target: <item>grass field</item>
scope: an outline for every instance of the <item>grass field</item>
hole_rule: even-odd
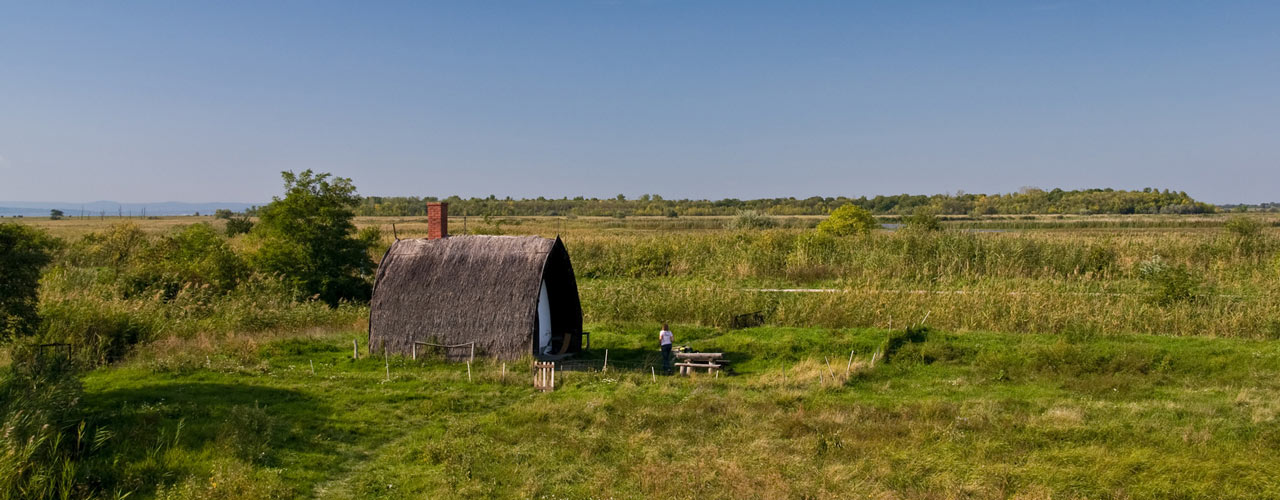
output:
[[[1264,498],[1280,494],[1276,448],[1280,443],[1280,347],[1268,342],[1135,336],[1118,337],[931,333],[921,341],[905,343],[872,368],[865,364],[888,335],[884,330],[760,328],[729,332],[676,327],[681,340],[696,348],[729,351],[738,372],[732,377],[652,378],[647,370],[560,373],[561,389],[549,394],[533,393],[525,364],[499,365],[484,361],[473,366],[470,382],[465,365],[392,358],[388,372],[381,358],[351,361],[350,342],[360,331],[323,331],[271,342],[236,337],[215,342],[177,341],[151,346],[126,363],[87,376],[85,402],[115,434],[118,486],[148,497],[162,483],[161,498]],[[594,324],[595,343],[620,362],[641,368],[651,355],[649,326],[613,329]]]
[[[468,218],[469,233],[562,235],[573,259],[594,350],[581,357],[598,370],[607,348],[612,370],[562,373],[560,390],[545,395],[532,391],[528,362],[460,364],[392,358],[351,360],[351,340],[363,341],[367,306],[296,301],[272,281],[258,276],[225,293],[206,287],[184,287],[168,295],[130,293],[120,280],[129,273],[84,260],[85,234],[106,232],[114,220],[30,220],[70,245],[41,282],[42,341],[72,341],[93,369],[66,396],[80,417],[60,422],[74,443],[36,446],[0,439],[0,491],[17,499],[8,480],[38,472],[75,478],[69,497],[190,498],[1272,498],[1280,496],[1280,345],[1280,251],[1274,214],[1254,214],[1256,233],[1232,233],[1226,216],[988,217],[946,221],[944,232],[879,231],[866,238],[822,238],[811,233],[817,217],[780,218],[774,230],[723,230],[728,218]],[[655,377],[653,339],[659,321],[672,321],[679,344],[729,354],[732,376]],[[359,225],[382,227],[384,242],[426,233],[419,218],[360,218]],[[146,238],[159,238],[209,217],[132,220]],[[49,446],[71,446],[73,460],[36,472],[23,466]],[[762,310],[766,325],[742,330],[727,328],[733,315]],[[20,410],[1,423],[8,434],[28,423]],[[237,252],[252,252],[255,241],[240,235],[227,242]],[[923,322],[934,329],[908,335],[902,327]],[[10,383],[9,393],[46,397]],[[9,364],[12,353],[0,349],[0,365]]]

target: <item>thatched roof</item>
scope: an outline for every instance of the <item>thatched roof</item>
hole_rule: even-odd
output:
[[[568,256],[561,241],[533,236],[455,236],[447,238],[399,240],[391,246],[378,269],[372,300],[369,331],[371,348],[376,352],[385,347],[388,352],[408,354],[414,341],[453,344],[476,342],[476,354],[511,359],[532,353],[537,319],[537,302],[542,281],[546,279],[552,314],[552,330],[557,333],[581,331],[581,312],[576,285]]]

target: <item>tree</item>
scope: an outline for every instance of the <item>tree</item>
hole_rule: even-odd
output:
[[[42,268],[50,262],[52,249],[56,248],[57,241],[42,231],[16,223],[0,224],[0,277],[4,277],[0,284],[0,341],[27,336],[35,333],[39,320],[37,312],[39,282]]]
[[[63,218],[64,212],[60,210],[56,209],[52,209],[50,212],[50,220],[59,220]]]
[[[360,200],[350,178],[333,177],[328,173],[317,174],[309,169],[297,174],[290,171],[282,172],[285,190],[285,197],[273,197],[273,201],[259,211],[259,221],[250,233],[261,241],[260,248],[253,257],[254,264],[262,271],[282,276],[302,294],[320,299],[333,306],[343,300],[367,300],[371,292],[370,281],[375,265],[368,255],[368,242],[355,238],[354,209]]]
[[[827,234],[835,236],[844,236],[857,234],[866,235],[879,225],[869,211],[852,204],[846,204],[831,212],[830,217],[818,224],[817,231],[822,234]]]
[[[215,219],[231,219],[234,214],[232,210],[228,209],[216,209],[214,213]]]

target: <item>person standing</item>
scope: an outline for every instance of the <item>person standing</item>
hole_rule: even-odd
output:
[[[669,374],[673,371],[671,363],[672,354],[673,334],[669,329],[667,324],[663,322],[662,328],[659,334],[659,340],[662,354],[662,358],[664,373]]]

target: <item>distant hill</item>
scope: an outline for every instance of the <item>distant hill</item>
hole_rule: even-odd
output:
[[[217,209],[228,209],[238,212],[251,208],[256,204],[233,202],[204,202],[196,203],[180,202],[122,203],[111,201],[97,201],[84,203],[68,202],[36,202],[0,201],[0,216],[7,217],[19,216],[30,217],[47,216],[52,209],[62,210],[67,216],[79,216],[83,210],[84,215],[132,215],[165,216],[203,214],[211,214]]]

